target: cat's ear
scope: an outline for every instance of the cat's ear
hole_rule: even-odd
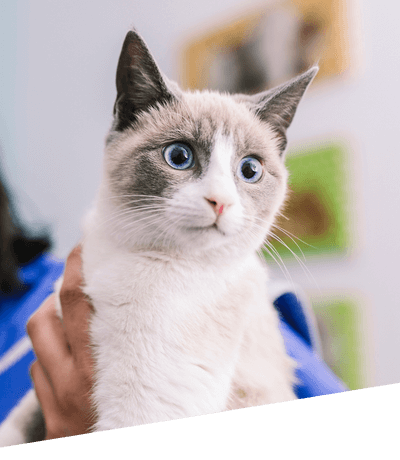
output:
[[[279,146],[282,154],[286,147],[287,142],[286,137],[286,131],[292,122],[299,103],[308,87],[317,73],[319,69],[316,65],[306,72],[288,82],[281,85],[268,91],[251,96],[252,110],[264,121],[268,123],[272,126],[279,137]]]
[[[151,54],[143,40],[136,31],[129,31],[125,39],[119,59],[116,78],[117,96],[114,108],[114,129],[118,131],[122,131],[133,123],[136,119],[139,113],[148,109],[158,103],[162,103],[170,101],[175,97],[178,90],[176,87],[172,88],[170,83],[163,77]]]

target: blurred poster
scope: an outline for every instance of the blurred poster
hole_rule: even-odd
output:
[[[360,328],[360,312],[356,304],[353,299],[344,297],[337,296],[336,298],[319,299],[317,302],[313,302],[313,308],[317,321],[321,342],[322,351],[324,360],[332,370],[351,390],[360,389],[364,387],[364,375],[365,357],[362,352],[363,348],[363,332]]]
[[[186,87],[194,89],[202,89],[206,88],[229,92],[254,93],[277,85],[308,69],[318,62],[321,69],[316,79],[342,73],[348,65],[345,16],[343,9],[344,1],[334,0],[288,0],[279,2],[262,10],[248,14],[224,26],[190,42],[184,51],[183,60],[183,82]]]
[[[289,193],[284,207],[276,223],[272,228],[268,240],[282,258],[305,255],[310,256],[324,257],[331,254],[345,255],[351,247],[351,230],[349,218],[350,209],[350,181],[345,148],[339,142],[329,144],[317,145],[299,151],[288,153],[285,163],[289,172]]]

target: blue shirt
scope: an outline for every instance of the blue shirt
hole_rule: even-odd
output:
[[[26,284],[26,289],[11,296],[1,295],[0,300],[0,423],[32,386],[29,370],[35,358],[30,341],[26,333],[26,324],[29,318],[42,303],[53,291],[54,282],[63,274],[64,263],[53,258],[48,255],[41,255],[32,262],[20,269],[19,278]]]
[[[30,366],[35,359],[29,339],[26,334],[26,324],[28,319],[41,304],[53,291],[54,282],[61,276],[64,268],[64,263],[47,255],[42,255],[20,270],[20,276],[28,288],[11,296],[0,296],[0,423],[32,386],[29,371]],[[346,391],[346,387],[333,373],[319,356],[318,342],[315,326],[312,320],[312,313],[307,310],[305,303],[300,301],[293,293],[288,290],[275,296],[274,304],[280,316],[280,326],[287,352],[299,364],[296,374],[299,383],[295,386],[294,390],[298,398],[304,398],[329,394]]]

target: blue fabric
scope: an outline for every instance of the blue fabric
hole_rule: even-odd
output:
[[[294,388],[295,393],[299,399],[336,393],[347,391],[346,387],[340,379],[336,376],[319,356],[310,348],[305,340],[289,326],[285,321],[281,321],[281,330],[288,355],[295,359],[298,364],[296,371],[296,376],[298,380],[298,384]]]
[[[348,390],[345,386],[333,373],[317,354],[312,338],[313,335],[304,308],[293,293],[287,292],[275,299],[274,304],[280,315],[280,326],[287,352],[299,364],[296,374],[298,382],[294,389],[298,398],[305,398],[341,392]],[[26,335],[26,323],[30,316],[53,291],[54,282],[62,275],[64,263],[45,255],[38,258],[32,263],[21,269],[20,277],[29,286],[26,290],[11,297],[7,296],[0,297],[0,363],[5,354],[16,344],[23,342]],[[2,371],[0,365],[0,423],[32,386],[29,371],[30,366],[35,358],[32,350],[27,349],[13,365]]]
[[[280,315],[280,325],[286,348],[288,355],[295,359],[298,363],[298,367],[296,371],[296,376],[299,382],[294,389],[297,397],[301,399],[310,397],[331,394],[349,390],[343,383],[330,369],[323,360],[319,357],[311,337],[315,335],[310,329],[310,324],[307,320],[307,316],[297,297],[291,292],[287,292],[275,299],[274,305]]]
[[[35,358],[33,352],[30,348],[26,339],[26,323],[32,314],[53,291],[54,282],[62,275],[64,263],[56,260],[47,255],[41,255],[32,262],[20,269],[19,278],[27,285],[25,289],[11,296],[4,295],[0,297],[0,423],[32,386],[29,371],[30,366]],[[8,366],[4,359],[10,355],[12,348],[20,347],[18,358]]]
[[[312,335],[308,325],[306,314],[295,294],[291,292],[284,293],[274,301],[274,305],[287,324],[289,326],[300,335],[309,347],[313,347],[313,344],[311,336]]]

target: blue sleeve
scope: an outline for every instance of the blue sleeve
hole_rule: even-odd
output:
[[[303,338],[282,319],[280,326],[288,355],[295,359],[298,364],[296,371],[296,375],[298,382],[294,389],[296,394],[299,399],[336,393],[348,390],[338,377],[334,374],[321,358],[312,349],[305,339]]]
[[[27,289],[12,296],[0,297],[0,424],[11,410],[22,398],[32,386],[29,371],[31,365],[35,358],[28,338],[26,334],[26,324],[29,318],[49,295],[53,292],[55,281],[61,276],[65,263],[56,260],[47,255],[43,255],[22,269],[19,277],[26,283]]]
[[[287,291],[280,294],[274,301],[274,305],[280,316],[280,327],[284,339],[287,352],[298,364],[296,375],[298,382],[294,389],[297,397],[301,399],[316,396],[348,391],[348,389],[343,383],[331,370],[319,355],[320,347],[316,321],[312,309],[307,305],[305,296],[301,296],[302,300],[292,292]]]

